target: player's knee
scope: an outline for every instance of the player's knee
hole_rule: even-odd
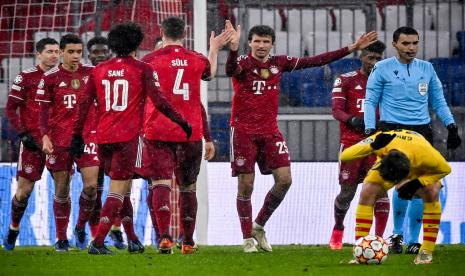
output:
[[[338,196],[337,195],[337,199],[341,206],[346,206],[346,205],[350,206],[350,203],[353,199],[355,195],[356,189],[342,188]]]
[[[238,194],[239,196],[248,198],[252,195],[253,189],[253,182],[241,182],[243,183],[239,183],[238,192]]]
[[[292,179],[291,175],[282,175],[277,177],[276,184],[277,185],[288,190],[292,183]]]
[[[376,200],[378,193],[380,193],[382,189],[380,185],[372,183],[366,183],[365,185],[364,183],[362,190],[360,194],[360,199],[359,204],[365,205],[369,205],[373,206]]]
[[[96,195],[97,193],[97,185],[88,185],[90,186],[85,186],[83,189],[84,194],[85,194],[90,197],[92,197]]]
[[[28,199],[32,193],[33,187],[25,186],[27,187],[23,187],[19,188],[18,189],[15,195],[17,200],[20,202],[24,202],[28,201]]]

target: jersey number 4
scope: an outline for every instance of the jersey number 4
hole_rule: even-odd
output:
[[[185,100],[185,101],[189,100],[189,84],[187,83],[182,83],[182,89],[181,87],[181,83],[184,71],[184,69],[178,69],[177,72],[175,82],[173,88],[173,93],[179,95],[183,95],[183,100]]]
[[[117,111],[123,111],[127,108],[128,98],[128,81],[124,79],[118,79],[114,80],[112,84],[109,80],[103,79],[102,82],[105,88],[105,110],[108,111],[112,110]]]

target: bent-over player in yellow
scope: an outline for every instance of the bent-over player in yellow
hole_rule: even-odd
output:
[[[375,134],[344,150],[340,157],[341,162],[348,162],[373,154],[377,155],[377,161],[365,178],[356,213],[356,239],[368,235],[373,221],[373,206],[378,196],[382,195],[386,191],[395,186],[401,199],[410,199],[416,194],[424,200],[423,221],[423,231],[424,235],[423,242],[419,253],[414,260],[414,264],[432,264],[432,253],[435,247],[436,239],[438,234],[441,215],[441,207],[439,201],[439,190],[441,186],[440,180],[451,172],[451,168],[444,158],[422,135],[410,130],[396,130]]]

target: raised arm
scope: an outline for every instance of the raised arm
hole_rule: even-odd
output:
[[[230,42],[234,34],[232,30],[228,28],[228,30],[223,31],[220,35],[216,36],[214,31],[211,32],[210,41],[210,45],[208,58],[210,65],[210,79],[214,78],[216,76],[217,70],[217,63],[218,53],[224,46]]]

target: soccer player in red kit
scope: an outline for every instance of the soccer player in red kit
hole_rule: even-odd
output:
[[[283,72],[324,65],[347,55],[356,50],[364,48],[374,42],[377,36],[375,32],[362,35],[355,43],[335,51],[326,53],[313,57],[296,58],[285,56],[275,56],[269,55],[275,40],[275,31],[268,26],[260,25],[251,28],[248,35],[248,40],[251,51],[248,55],[238,56],[240,32],[239,25],[230,44],[230,50],[226,66],[226,74],[232,78],[234,90],[231,119],[231,158],[232,175],[238,177],[237,209],[244,241],[243,249],[246,253],[258,251],[255,245],[253,238],[258,242],[258,246],[269,253],[272,249],[266,238],[264,228],[265,224],[284,198],[291,185],[290,157],[286,143],[278,128],[277,121],[278,105],[281,77]],[[262,174],[273,174],[275,183],[266,196],[264,204],[252,225],[252,213],[251,196],[253,189],[255,173],[254,168],[256,161]],[[234,29],[231,24],[227,24],[226,29]]]
[[[45,155],[41,150],[41,138],[38,120],[37,119],[41,110],[35,99],[35,95],[39,81],[42,77],[43,73],[56,66],[59,56],[59,44],[55,39],[49,38],[40,39],[36,44],[36,54],[39,64],[34,67],[22,71],[14,80],[9,95],[5,111],[10,123],[19,134],[21,144],[17,169],[17,178],[18,186],[16,192],[11,201],[11,222],[8,233],[3,242],[4,249],[8,251],[14,249],[16,240],[19,234],[20,222],[23,216],[27,206],[29,197],[33,190],[35,182],[40,179],[45,165]],[[19,115],[17,112],[19,108]]]
[[[70,152],[72,129],[77,117],[79,103],[82,99],[93,66],[81,64],[83,45],[82,40],[76,34],[67,34],[60,39],[60,47],[63,58],[63,63],[45,73],[38,86],[35,100],[41,103],[40,123],[43,145],[43,151],[47,154],[46,165],[53,176],[55,187],[54,204],[53,204],[56,227],[57,241],[55,245],[55,251],[68,251],[69,245],[66,232],[69,221],[71,205],[69,194],[70,173],[73,169],[74,161],[80,166],[84,185],[79,202],[80,208],[78,222],[74,232],[76,236],[76,245],[82,249],[86,247],[84,227],[86,219],[92,211],[96,196],[99,161],[95,152],[88,152],[81,156],[73,156]],[[88,139],[92,140],[90,128],[92,128],[94,118],[86,122],[86,142],[93,143]],[[76,232],[81,229],[83,236]]]
[[[377,41],[361,51],[360,58],[362,62],[362,66],[359,70],[346,73],[335,79],[332,92],[332,110],[334,118],[340,121],[340,152],[365,138],[363,117],[364,111],[364,104],[366,84],[370,73],[375,63],[381,60],[384,51],[386,47],[382,42]],[[339,177],[340,191],[335,200],[334,205],[334,211],[335,223],[329,245],[330,249],[337,250],[342,249],[342,242],[344,227],[343,222],[351,202],[355,195],[358,183],[362,183],[367,173],[373,165],[376,160],[376,156],[372,155],[365,158],[349,163],[340,163],[339,170]],[[387,194],[377,200],[374,209],[376,220],[376,235],[382,237],[385,229],[389,213],[390,206]]]
[[[210,57],[208,58],[196,52],[188,50],[182,46],[186,35],[185,22],[179,17],[169,17],[162,22],[161,29],[163,48],[146,55],[142,60],[150,63],[156,72],[160,72],[160,85],[164,95],[169,101],[188,121],[192,126],[192,137],[187,140],[181,128],[155,109],[152,103],[148,101],[146,107],[144,123],[144,143],[142,153],[142,162],[137,165],[141,167],[140,173],[143,177],[152,179],[152,211],[155,212],[156,223],[160,236],[159,249],[160,253],[172,253],[173,240],[169,233],[171,213],[170,207],[170,198],[172,175],[175,175],[180,188],[180,208],[181,226],[184,238],[181,250],[182,254],[191,254],[195,252],[193,236],[195,227],[197,208],[196,187],[197,177],[199,173],[202,155],[202,139],[203,135],[202,108],[200,94],[200,81],[212,79],[212,72],[216,72],[217,55],[219,50],[230,41],[232,31],[225,32],[215,37],[213,32],[210,38]],[[213,147],[213,143],[209,142],[206,146],[206,151]]]
[[[88,254],[113,254],[104,244],[104,240],[117,215],[132,222],[133,210],[129,196],[131,188],[131,179],[134,175],[138,144],[142,126],[142,120],[145,102],[148,96],[158,109],[165,115],[177,123],[189,139],[191,132],[191,127],[171,106],[159,90],[159,82],[157,73],[146,63],[135,59],[135,53],[144,37],[140,25],[130,22],[114,26],[109,32],[108,41],[110,49],[117,56],[96,66],[89,80],[89,84],[86,94],[87,100],[83,102],[78,116],[79,120],[74,126],[73,145],[77,151],[80,147],[82,127],[90,105],[96,100],[98,112],[97,142],[99,147],[99,157],[104,164],[105,173],[110,177],[110,190],[102,210],[97,234],[89,247]],[[128,251],[132,253],[141,253],[145,250],[132,228],[126,229],[128,240]]]

